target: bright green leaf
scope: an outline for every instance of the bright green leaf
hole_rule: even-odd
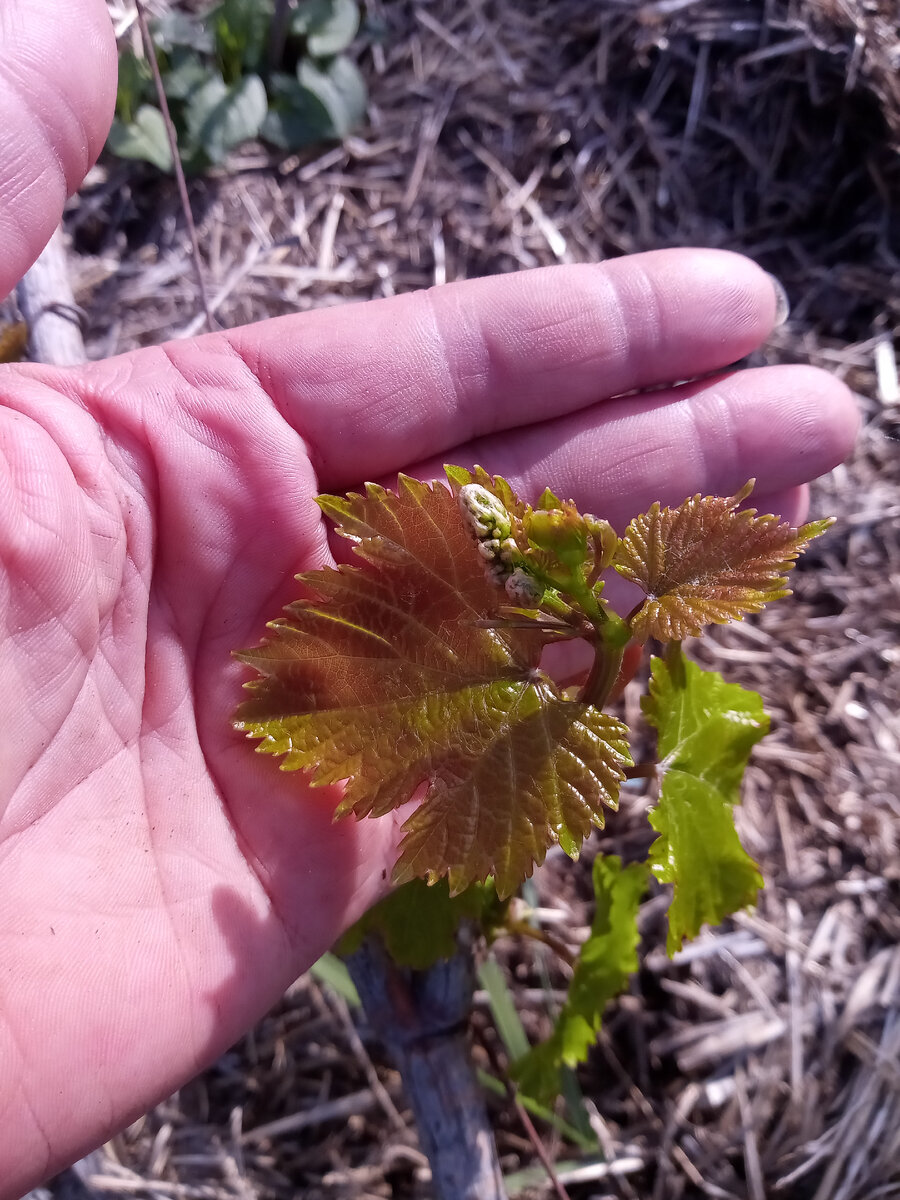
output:
[[[635,863],[623,868],[620,857],[600,855],[594,860],[593,875],[596,907],[590,935],[580,950],[567,997],[550,1038],[532,1049],[513,1066],[513,1074],[526,1094],[547,1102],[560,1091],[560,1069],[564,1065],[572,1067],[584,1061],[599,1032],[604,1009],[609,1001],[625,989],[631,976],[638,968],[637,949],[639,938],[637,923],[638,908],[648,885],[647,864]]]
[[[574,857],[592,827],[603,825],[605,807],[614,807],[629,755],[624,724],[587,704],[567,700],[537,665],[546,637],[541,631],[482,627],[479,622],[498,613],[498,589],[488,581],[450,490],[401,477],[397,495],[370,483],[364,495],[320,497],[321,508],[353,542],[363,566],[320,570],[301,577],[311,596],[289,607],[288,618],[271,624],[271,637],[258,648],[238,655],[263,677],[248,686],[254,695],[239,708],[235,725],[260,741],[261,752],[284,756],[283,769],[309,771],[313,786],[347,781],[338,815],[381,816],[407,802],[424,783],[425,799],[405,824],[394,881],[448,876],[452,894],[492,875],[501,899],[511,895],[555,842]]]
[[[752,748],[768,732],[769,722],[760,696],[701,668],[678,653],[671,668],[661,659],[653,658],[649,693],[642,702],[646,718],[658,730],[658,752],[662,779],[658,805],[650,814],[650,822],[660,835],[651,848],[650,865],[658,880],[675,885],[669,913],[668,953],[677,951],[686,937],[695,937],[704,923],[717,924],[732,913],[754,903],[763,880],[755,863],[741,846],[733,821],[733,806],[738,800],[741,780]]]
[[[247,75],[238,83],[229,88],[218,75],[192,93],[187,107],[187,126],[189,135],[196,145],[201,146],[211,162],[221,162],[232,148],[257,137],[266,114],[268,103],[264,86],[259,76]]]
[[[665,641],[699,635],[705,624],[730,622],[762,609],[767,602],[789,595],[786,574],[809,542],[832,523],[828,521],[810,523],[797,530],[773,515],[758,516],[753,509],[738,510],[738,505],[749,495],[752,483],[730,498],[694,496],[675,509],[663,508],[657,503],[630,523],[612,560],[617,572],[641,588],[648,598],[630,623],[635,636],[643,641],[650,637]]]
[[[119,158],[145,160],[165,172],[172,170],[172,157],[163,116],[157,108],[144,104],[138,109],[133,122],[127,125],[118,120],[114,120],[107,141],[107,148]]]
[[[321,983],[325,984],[341,997],[352,1007],[359,1007],[361,1003],[359,995],[355,985],[345,964],[335,953],[327,952],[309,968],[309,973]]]

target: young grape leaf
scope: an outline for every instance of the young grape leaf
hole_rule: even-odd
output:
[[[513,1065],[512,1073],[524,1093],[540,1101],[548,1101],[560,1093],[560,1068],[583,1062],[596,1039],[606,1004],[626,988],[630,977],[638,968],[637,948],[639,940],[637,917],[640,901],[646,890],[649,876],[647,863],[635,863],[623,868],[620,857],[599,855],[594,861],[593,874],[596,907],[590,935],[580,950],[566,1000],[550,1038],[533,1048]]]
[[[738,505],[751,493],[752,482],[731,498],[693,496],[675,509],[663,508],[657,503],[629,524],[612,562],[619,574],[638,585],[648,597],[630,623],[635,636],[643,641],[650,637],[665,641],[699,635],[704,625],[742,619],[744,613],[760,611],[767,602],[789,595],[786,574],[810,541],[831,525],[831,520],[811,522],[797,529],[771,515],[758,516],[753,509],[738,511]]]
[[[407,802],[424,783],[424,801],[406,822],[393,881],[448,876],[452,894],[492,874],[500,898],[509,897],[556,841],[573,857],[593,825],[602,826],[604,806],[615,807],[625,767],[630,764],[625,725],[589,705],[568,700],[537,665],[546,636],[540,629],[483,628],[477,622],[496,616],[505,593],[488,580],[450,490],[400,476],[398,495],[370,483],[364,495],[320,497],[321,508],[353,543],[361,566],[319,570],[300,577],[310,596],[288,607],[288,617],[271,624],[271,636],[255,649],[237,655],[263,677],[247,685],[254,695],[239,708],[234,724],[261,741],[260,751],[283,756],[282,770],[307,769],[313,786],[347,781],[337,815],[380,816]]]
[[[686,938],[695,937],[704,923],[718,924],[728,915],[755,902],[757,891],[764,883],[757,866],[742,847],[733,822],[733,805],[738,801],[741,779],[753,746],[768,732],[769,722],[759,694],[723,680],[718,673],[705,671],[679,653],[670,665],[654,657],[648,695],[641,701],[646,717],[658,732],[658,754],[662,779],[658,804],[648,816],[659,837],[650,849],[650,865],[657,880],[675,885],[669,912],[668,952],[674,954]]]

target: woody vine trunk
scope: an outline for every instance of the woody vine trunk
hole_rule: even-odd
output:
[[[506,1200],[494,1139],[470,1055],[467,1032],[474,986],[473,929],[465,922],[458,931],[456,953],[425,970],[406,969],[395,964],[377,933],[365,936],[360,947],[345,959],[370,1024],[393,1058],[415,1117],[421,1145],[430,1160],[435,1200]]]

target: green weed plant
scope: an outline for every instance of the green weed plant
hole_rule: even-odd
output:
[[[305,0],[287,11],[283,37],[274,33],[275,0],[224,0],[199,15],[171,11],[150,23],[151,35],[185,172],[196,174],[224,161],[228,153],[248,141],[260,140],[286,152],[326,140],[343,138],[360,125],[367,107],[366,86],[353,60],[345,52],[360,30],[360,11],[354,0]],[[146,161],[165,173],[172,170],[172,155],[148,60],[129,48],[120,54],[116,115],[106,146],[117,157]]]

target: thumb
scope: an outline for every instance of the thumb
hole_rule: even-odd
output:
[[[42,250],[60,220],[66,197],[77,189],[102,147],[109,128],[115,100],[117,69],[115,40],[104,0],[1,0],[0,5],[0,271],[0,299],[8,294]]]

